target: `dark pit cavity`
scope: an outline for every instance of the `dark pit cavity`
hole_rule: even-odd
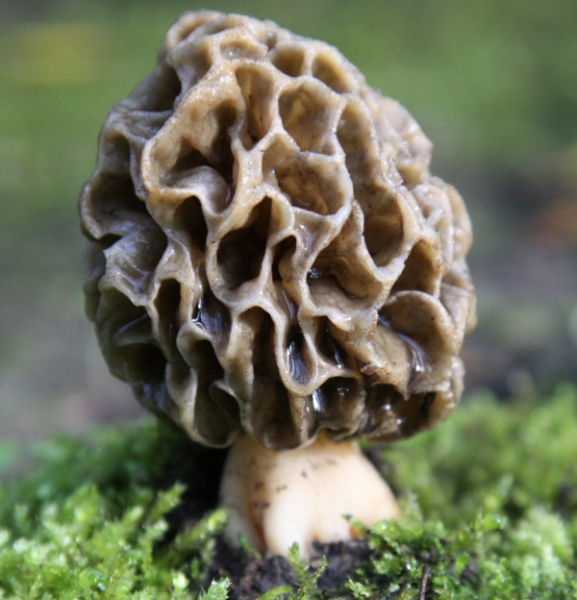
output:
[[[419,408],[420,412],[424,419],[427,419],[429,416],[430,410],[432,406],[436,399],[436,392],[427,392],[424,396]]]
[[[165,65],[161,70],[155,83],[155,87],[150,88],[154,91],[146,96],[147,105],[145,105],[145,110],[149,110],[153,112],[162,112],[172,110],[176,100],[181,93],[182,85],[181,81],[174,69]]]
[[[158,312],[159,317],[162,340],[166,345],[172,349],[176,349],[176,337],[180,327],[179,318],[179,310],[181,299],[180,283],[174,279],[163,280],[154,303]]]
[[[237,112],[235,107],[231,103],[224,102],[212,113],[207,116],[209,122],[212,118],[215,122],[215,133],[212,144],[209,160],[211,166],[215,168],[228,184],[233,183],[234,167],[234,157],[232,151],[231,137],[228,129],[234,124],[237,118]]]
[[[438,393],[430,392],[415,394],[406,399],[400,394],[394,386],[385,384],[379,384],[368,388],[367,393],[367,399],[366,404],[368,417],[362,433],[368,438],[376,441],[389,442],[411,436],[425,429],[430,425],[432,408],[437,399]]]
[[[411,436],[425,429],[429,426],[431,410],[437,398],[436,392],[429,392],[411,395],[408,400],[396,403],[393,408],[402,436],[407,437]]]
[[[129,298],[115,289],[106,289],[101,296],[99,310],[97,315],[99,328],[100,342],[104,349],[115,350],[124,346],[143,343],[148,343],[152,341],[152,329],[151,320],[145,308],[133,305]]]
[[[166,413],[170,408],[171,400],[166,391],[165,376],[167,360],[161,350],[153,344],[135,344],[121,348],[121,352],[126,374],[125,378],[130,384],[136,398],[147,408],[155,412]]]
[[[255,377],[268,378],[278,378],[279,374],[276,362],[274,347],[274,324],[269,314],[259,307],[255,307],[245,313],[245,319],[253,322],[253,326],[257,333],[254,337],[252,352],[252,364]]]
[[[107,232],[121,234],[126,222],[131,220],[130,213],[148,214],[145,203],[136,196],[131,176],[127,174],[125,176],[101,178],[93,185],[89,203],[83,205],[83,211],[91,212],[93,216]]]
[[[286,343],[286,358],[287,368],[290,376],[297,384],[304,384],[310,378],[310,371],[306,361],[306,346],[304,337],[301,328],[295,324],[288,331]]]
[[[125,357],[129,379],[134,384],[139,383],[143,385],[156,385],[164,382],[167,361],[161,350],[156,346],[152,344],[135,344],[125,347]]]
[[[164,174],[161,178],[163,184],[170,187],[183,178],[191,174],[192,170],[200,166],[210,166],[207,158],[196,148],[187,141],[183,139],[175,162]]]
[[[199,374],[199,378],[205,387],[211,384],[215,381],[221,380],[224,376],[224,371],[217,357],[213,343],[208,340],[195,341],[188,354],[190,355],[190,361],[195,371]]]
[[[340,368],[344,369],[350,366],[351,359],[350,358],[340,344],[335,340],[330,331],[328,324],[328,319],[324,318],[321,322],[319,329],[318,341],[317,341],[319,349],[323,356],[327,358],[331,362]]]
[[[281,381],[275,354],[274,340],[275,328],[272,319],[268,313],[261,308],[255,307],[243,313],[243,318],[251,323],[253,331],[257,331],[252,341],[252,364],[254,376],[252,387],[249,418],[256,438],[266,447],[272,449],[284,449],[296,447],[301,443],[294,424],[291,401],[288,391]],[[294,340],[298,344],[298,335],[296,331],[293,340],[289,340],[289,344]]]
[[[220,244],[217,254],[217,260],[225,277],[228,286],[232,289],[236,289],[244,283],[255,279],[259,276],[266,247],[271,217],[271,198],[266,198],[254,208],[253,208],[244,226],[225,235]]]
[[[219,406],[225,413],[229,415],[231,419],[239,423],[240,423],[240,408],[236,399],[229,393],[214,384],[212,384],[209,389],[210,396],[217,406]]]
[[[382,214],[372,216],[365,219],[364,228],[364,237],[367,248],[377,266],[385,266],[391,260],[397,256],[403,240],[403,224],[402,215],[397,203],[392,200],[387,203],[387,210]]]
[[[268,449],[287,449],[294,448],[300,445],[299,435],[294,425],[290,399],[288,391],[281,381],[260,377],[255,379],[255,391],[251,406],[252,424],[256,439]]]
[[[212,384],[216,381],[220,381],[224,376],[224,371],[218,360],[213,346],[207,339],[195,343],[191,356],[194,370],[198,375],[198,381],[194,409],[194,424],[202,437],[209,443],[215,446],[225,446],[229,444],[239,427],[235,409],[230,398],[226,398],[225,393]]]
[[[275,249],[272,266],[272,277],[273,281],[289,280],[291,276],[291,268],[290,264],[295,251],[296,251],[296,239],[294,236],[290,236],[278,243]]]
[[[236,71],[236,77],[244,99],[246,110],[245,136],[243,136],[243,144],[248,151],[261,140],[267,133],[270,127],[272,120],[271,108],[272,104],[272,94],[273,86],[271,81],[261,73],[254,69],[243,68]]]
[[[199,299],[195,313],[193,317],[193,322],[204,330],[211,338],[217,346],[226,345],[230,336],[231,321],[229,312],[226,306],[217,299],[208,287],[203,296]]]
[[[358,381],[352,378],[336,377],[328,380],[311,395],[313,410],[316,415],[319,426],[334,430],[345,430],[350,428],[351,424],[349,420],[352,413],[362,394],[362,387]]]
[[[404,401],[402,396],[394,386],[386,384],[377,384],[367,389],[366,405],[367,417],[363,432],[367,437],[381,439],[385,441],[398,439],[401,437],[400,426],[392,406]]]
[[[174,218],[174,225],[178,230],[186,232],[190,237],[191,242],[204,254],[208,230],[206,221],[203,213],[201,204],[198,198],[193,196],[184,200],[175,211]]]

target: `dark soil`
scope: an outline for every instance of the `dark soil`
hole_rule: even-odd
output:
[[[211,581],[226,577],[231,581],[230,598],[234,600],[254,600],[264,593],[279,586],[294,586],[295,582],[291,568],[287,559],[283,557],[266,555],[262,557],[253,556],[241,548],[233,548],[223,540],[219,538],[214,558],[202,588],[207,589]],[[366,540],[356,540],[346,543],[316,544],[314,548],[315,553],[310,563],[311,573],[322,565],[322,556],[326,557],[327,565],[318,581],[318,588],[322,590],[335,590],[346,582],[348,575],[361,566],[369,557],[370,553]],[[343,598],[347,597],[345,591]]]

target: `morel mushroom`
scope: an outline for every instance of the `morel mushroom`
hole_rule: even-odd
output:
[[[362,75],[333,46],[294,35],[269,21],[204,11],[184,14],[167,33],[156,69],[140,82],[127,100],[115,104],[100,134],[98,167],[81,192],[80,208],[83,230],[90,241],[89,274],[85,287],[88,317],[95,323],[100,346],[112,373],[130,384],[139,401],[155,413],[176,422],[194,441],[219,448],[232,444],[221,489],[221,502],[231,513],[229,537],[243,532],[256,547],[284,554],[293,540],[306,551],[311,541],[345,539],[353,534],[341,514],[350,512],[367,524],[399,513],[386,485],[357,449],[355,438],[390,443],[440,423],[452,411],[462,392],[463,369],[458,354],[465,333],[474,325],[474,292],[465,260],[471,241],[471,226],[459,193],[428,172],[431,144],[404,107],[368,87]]]

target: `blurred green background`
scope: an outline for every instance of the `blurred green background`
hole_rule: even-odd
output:
[[[486,386],[503,398],[510,393],[541,393],[561,379],[577,379],[577,3],[565,0],[486,0],[477,3],[460,0],[293,0],[287,3],[259,0],[208,2],[125,0],[91,2],[86,0],[0,0],[0,371],[0,440],[31,439],[59,431],[79,431],[96,422],[141,414],[125,386],[109,377],[83,313],[82,239],[78,231],[76,199],[81,186],[95,166],[97,134],[112,103],[125,97],[140,77],[153,68],[156,52],[165,32],[181,11],[204,7],[272,19],[294,32],[330,42],[363,71],[370,84],[406,105],[435,144],[432,171],[455,185],[465,198],[473,220],[475,240],[469,261],[478,292],[479,327],[464,345],[468,390]]]

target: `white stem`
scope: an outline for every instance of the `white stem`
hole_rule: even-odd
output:
[[[230,518],[225,534],[230,542],[237,543],[239,534],[244,534],[251,545],[258,550],[286,556],[292,542],[297,542],[302,553],[309,555],[312,541],[329,542],[350,540],[357,535],[342,515],[351,515],[366,526],[371,526],[378,520],[400,518],[400,510],[388,486],[373,466],[361,453],[356,442],[333,443],[322,434],[309,446],[286,451],[269,451],[247,436],[240,437],[231,448],[225,465],[220,493],[220,504],[228,510]]]

